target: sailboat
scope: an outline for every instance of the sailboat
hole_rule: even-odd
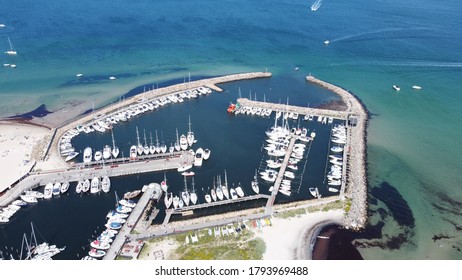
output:
[[[161,153],[166,153],[168,148],[167,147],[167,146],[164,142],[163,137],[163,133],[161,130],[161,134],[162,144],[160,147],[161,151]]]
[[[183,133],[180,137],[180,144],[179,142],[181,150],[186,150],[188,147],[188,143],[187,138]]]
[[[256,169],[254,179],[251,183],[251,186],[254,192],[257,194],[259,193],[259,189],[257,175],[257,171]]]
[[[221,185],[220,187],[221,183],[220,182],[216,188],[216,197],[217,195],[218,199],[223,200],[223,191]],[[217,181],[218,183],[218,179],[217,177]],[[213,199],[213,196],[212,197]]]
[[[7,36],[10,47],[10,49],[5,52],[5,54],[10,55],[17,55],[17,51],[14,48],[9,37],[8,38]]]
[[[187,185],[186,176],[184,176],[184,181],[185,187],[184,191],[181,192],[181,195],[182,199],[187,206],[189,206],[190,199],[190,195],[187,189]]]
[[[119,149],[115,144],[114,136],[113,134],[113,130],[111,130],[112,140],[112,145],[113,143],[112,150],[112,154],[113,158],[117,158],[119,154]]]
[[[158,138],[157,129],[156,131],[156,142],[155,151],[156,153],[160,153],[161,151],[161,147],[159,143]]]
[[[217,196],[216,192],[215,188],[216,189],[215,185],[215,181],[213,178],[213,188],[211,190],[211,199],[212,197],[213,201],[216,201],[217,200]]]
[[[145,144],[143,148],[143,151],[145,155],[148,155],[150,153],[149,146],[147,144],[146,139],[146,135],[145,130],[143,130],[144,134],[144,144]]]
[[[191,130],[191,126],[190,115],[189,118],[189,123],[188,121],[189,128],[188,132],[186,138],[187,136],[187,141],[189,146],[191,147],[193,143],[194,144],[196,142],[194,134]]]
[[[164,171],[164,179],[161,183],[160,185],[162,190],[163,191],[167,193],[168,189],[167,181],[166,177],[166,173]]]
[[[179,207],[179,203],[180,199],[178,196],[174,196],[176,197],[173,197],[172,202],[173,202],[174,209],[177,209]],[[173,196],[173,194],[171,195]]]
[[[137,152],[139,156],[140,154],[140,157],[143,153],[144,148],[143,147],[140,142],[139,134],[138,129],[138,127],[136,127],[137,141]]]
[[[178,129],[176,129],[176,141],[174,145],[174,147],[176,151],[180,151],[181,149],[179,141],[178,133]]]
[[[22,255],[25,248],[27,250],[27,254],[24,259],[27,260],[51,260],[53,256],[63,251],[67,247],[59,248],[55,245],[50,245],[49,243],[45,242],[38,244],[35,234],[34,226],[31,221],[31,233],[30,242],[28,242],[25,234],[23,235],[23,239],[20,257],[22,260]],[[26,246],[24,249],[24,245]]]
[[[152,139],[152,134],[150,131],[150,143],[149,150],[150,154],[154,154],[156,152],[155,147],[153,144]]]
[[[164,198],[164,202],[167,210],[170,207],[173,201],[173,195],[171,192],[169,196],[169,193],[166,193]]]
[[[196,192],[194,186],[195,188],[194,180],[194,176],[192,179],[192,190],[190,194],[190,199],[192,203],[192,204],[196,204],[198,199]]]
[[[219,186],[220,184],[223,192],[223,195],[227,198],[225,199],[229,199],[229,193],[228,189],[227,174],[225,169],[224,173],[225,171],[225,184],[223,185],[221,185],[221,176],[218,178],[220,178],[219,182]]]

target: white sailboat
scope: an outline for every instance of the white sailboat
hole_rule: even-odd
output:
[[[152,139],[152,134],[150,131],[150,143],[149,150],[150,154],[155,154],[156,150],[152,140],[153,138]]]
[[[259,193],[259,188],[257,174],[257,170],[255,170],[255,174],[254,179],[251,183],[251,186],[254,192],[257,194]]]
[[[189,123],[188,121],[189,128],[188,132],[186,138],[187,136],[187,141],[190,148],[195,142],[196,141],[195,138],[194,134],[191,129],[191,125],[190,116],[189,117]]]
[[[219,176],[219,185],[220,185],[223,192],[223,195],[227,198],[225,199],[229,199],[229,193],[228,189],[227,174],[225,169],[224,173],[225,171],[225,181],[224,185],[221,185],[221,176]]]
[[[195,189],[194,176],[192,179],[192,190],[190,194],[190,201],[193,203],[191,204],[196,204],[198,199]]]
[[[133,144],[130,148],[130,160],[136,160],[137,156],[137,147],[134,145]]]
[[[189,206],[190,199],[190,195],[187,189],[187,185],[186,176],[184,176],[184,181],[185,187],[184,191],[181,192],[181,195],[182,199],[187,206]]]
[[[167,210],[171,205],[173,201],[173,195],[172,193],[168,194],[170,193],[165,193],[164,202],[164,203],[166,207]]]
[[[218,183],[218,177],[217,180],[218,186],[216,188],[216,195],[219,200],[223,200],[224,197],[223,192],[221,185],[221,183]],[[213,199],[213,196],[212,197]]]
[[[103,149],[102,155],[103,159],[107,160],[108,159],[111,157],[111,147],[109,145],[105,145]]]
[[[179,142],[181,150],[187,150],[188,146],[188,143],[187,138],[183,133],[180,137],[180,144]]]
[[[179,203],[180,199],[178,196],[174,196],[172,200],[174,209],[177,209],[179,207]],[[173,194],[172,195],[173,197]]]
[[[113,130],[111,130],[112,142],[112,153],[111,151],[113,158],[117,158],[119,154],[119,148],[115,145],[115,141],[114,137]]]
[[[6,51],[5,54],[10,55],[17,55],[17,51],[14,48],[9,37],[8,38],[7,36],[10,47],[9,50]]]
[[[83,184],[82,189],[82,193],[85,193],[89,191],[90,190],[90,186],[91,184],[89,179],[86,179]]]
[[[176,151],[180,151],[181,149],[179,139],[178,133],[178,129],[176,127],[176,141],[174,145],[174,147]]]
[[[164,173],[164,179],[161,183],[160,185],[163,192],[164,191],[166,194],[168,190],[167,180],[166,177],[166,173]]]
[[[138,127],[136,127],[137,141],[137,152],[140,157],[143,153],[144,148],[143,147],[140,142]]]
[[[148,147],[146,140],[146,135],[145,130],[143,130],[144,136],[144,143],[143,152],[146,156],[147,155],[150,153],[149,145]]]

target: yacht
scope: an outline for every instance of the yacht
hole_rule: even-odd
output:
[[[205,150],[204,148],[203,154],[203,158],[204,160],[208,160],[210,156],[211,151],[210,150],[206,148]]]
[[[173,203],[174,209],[177,209],[179,206],[179,202],[180,200],[178,196],[174,196],[172,201]],[[172,195],[173,197],[173,194]]]
[[[189,205],[190,199],[190,195],[187,189],[187,183],[185,175],[184,177],[184,181],[185,187],[184,191],[181,192],[181,196],[184,202],[188,207]]]
[[[103,192],[108,193],[110,190],[111,182],[109,177],[108,176],[104,176],[102,179],[101,184],[101,188]]]
[[[20,195],[20,198],[25,202],[30,204],[33,203],[37,203],[38,201],[36,197],[29,195]]]
[[[91,162],[92,158],[92,149],[89,147],[88,147],[84,149],[83,157],[83,161],[84,163],[88,163]]]
[[[216,195],[219,200],[223,200],[224,197],[222,188],[219,184],[216,188]],[[213,192],[212,194],[212,199],[213,197]]]
[[[317,193],[315,189],[316,188],[309,188],[309,191],[310,193],[313,197],[317,198]]]
[[[53,186],[52,192],[53,196],[56,196],[60,194],[61,192],[61,183],[59,182],[55,182],[55,184]]]
[[[329,45],[330,41],[329,40],[325,40],[324,43],[325,45]]]
[[[98,177],[94,177],[91,182],[90,193],[98,193],[100,190],[99,186],[100,184],[99,179]]]
[[[82,189],[82,193],[85,193],[89,191],[90,190],[90,186],[91,184],[89,179],[86,179],[83,184]]]
[[[206,202],[208,203],[212,203],[211,202],[212,199],[210,194],[206,193],[204,197]]]
[[[228,199],[229,199],[229,193],[227,180],[226,169],[225,172],[225,184],[223,185],[221,185],[221,176],[217,177],[219,178],[218,182],[218,186],[221,186],[222,191],[225,198]]]
[[[102,152],[100,151],[96,151],[94,155],[94,160],[97,161],[101,160],[102,158]]]
[[[217,199],[217,195],[215,190],[215,186],[212,190],[211,188],[211,197],[213,200],[214,201],[218,200]]]
[[[111,157],[111,147],[109,145],[105,145],[103,149],[102,155],[103,159],[107,160],[108,159]],[[96,154],[95,155],[96,157]]]
[[[119,204],[126,207],[133,208],[137,205],[136,204],[135,202],[131,200],[122,199],[118,201]]]
[[[343,151],[343,148],[339,146],[332,146],[330,150],[335,153],[338,153]]]
[[[417,85],[413,85],[412,88],[413,89],[417,90],[421,90],[422,88],[422,87]]]
[[[76,188],[76,193],[78,194],[82,192],[83,186],[83,181],[81,180],[77,183]]]
[[[133,144],[130,148],[130,160],[136,160],[137,156],[137,147],[134,145]]]
[[[397,85],[393,85],[392,88],[397,91],[400,91],[400,87]]]
[[[201,166],[203,161],[203,154],[204,152],[202,148],[198,148],[196,152],[195,151],[194,166]]]
[[[60,189],[61,194],[62,194],[68,191],[69,187],[69,182],[65,181],[67,182],[62,183]]]
[[[104,257],[106,255],[106,251],[102,250],[98,250],[94,248],[93,248],[88,252],[90,253],[88,253],[90,257],[98,259]]]
[[[240,197],[244,197],[245,194],[244,193],[240,184],[239,182],[239,184],[237,188],[236,186],[235,190],[238,196]]]
[[[235,189],[233,188],[231,188],[229,189],[230,193],[231,199],[237,199],[238,197],[238,196]]]

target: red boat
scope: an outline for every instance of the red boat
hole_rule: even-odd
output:
[[[232,103],[231,103],[228,108],[228,110],[227,108],[228,113],[233,113],[236,109],[236,105]]]

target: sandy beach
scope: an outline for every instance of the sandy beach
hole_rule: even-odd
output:
[[[49,140],[51,134],[50,130],[44,127],[14,122],[0,122],[0,170],[2,170],[2,176],[0,176],[0,193],[6,189],[13,183],[30,171],[35,162],[41,160]]]

